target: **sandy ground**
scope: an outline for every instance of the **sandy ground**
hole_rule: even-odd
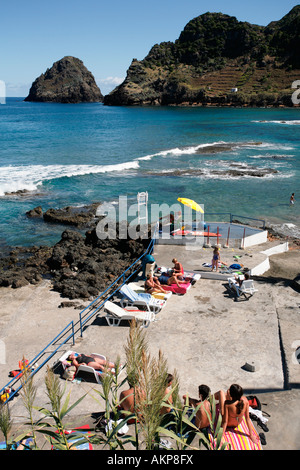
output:
[[[267,444],[264,448],[268,450],[298,450],[300,439],[300,390],[300,366],[294,360],[295,345],[300,345],[299,294],[289,283],[299,272],[300,250],[293,249],[288,252],[270,257],[271,269],[256,279],[257,293],[247,301],[235,301],[222,280],[200,279],[185,296],[172,296],[165,307],[157,316],[157,320],[146,330],[150,353],[156,357],[160,349],[167,359],[170,372],[177,370],[180,380],[180,391],[195,397],[199,383],[207,383],[213,392],[227,387],[234,382],[240,383],[246,392],[258,394],[266,404],[264,408],[271,416],[268,424],[269,432],[265,433]],[[2,288],[0,292],[1,306],[0,318],[2,354],[0,366],[0,378],[2,387],[9,381],[8,371],[18,368],[18,362],[24,354],[30,360],[49,343],[72,320],[77,324],[80,310],[72,308],[57,308],[63,300],[58,293],[51,291],[50,281],[43,281],[39,286],[26,286],[20,289]],[[123,362],[125,358],[124,346],[127,340],[129,328],[127,324],[116,328],[109,327],[101,312],[88,326],[82,337],[77,332],[75,345],[69,344],[70,349],[87,353],[96,352],[104,354],[113,361],[119,354]],[[73,415],[73,419],[81,417],[92,426],[103,407],[103,402],[99,397],[99,386],[84,382],[80,384],[67,383],[67,388],[71,390],[74,401],[86,391],[94,388],[93,397],[87,397]],[[178,259],[182,255],[185,269],[199,269],[207,257],[207,252],[202,251],[193,255],[176,251]],[[154,251],[157,262],[164,265],[172,258],[172,247],[157,246]],[[36,400],[38,404],[45,404],[44,373],[43,369],[35,376],[38,389]],[[19,397],[12,401],[10,407],[17,426],[25,412]],[[247,262],[264,247],[260,246],[242,255]],[[243,365],[250,360],[256,365],[256,371],[252,373],[243,369]],[[222,257],[231,262],[233,252],[224,252]],[[48,363],[52,365],[65,350],[65,348]]]

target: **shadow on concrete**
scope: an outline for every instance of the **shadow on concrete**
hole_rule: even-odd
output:
[[[251,277],[254,281],[260,283],[258,282],[265,283],[275,285],[275,284],[279,284],[285,287],[289,287],[293,289],[294,291],[299,292],[300,292],[300,288],[299,277],[298,275],[295,279],[290,279],[282,277],[268,276],[251,276]]]

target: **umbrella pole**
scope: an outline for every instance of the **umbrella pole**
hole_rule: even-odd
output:
[[[219,232],[219,225],[217,228],[217,245],[215,246],[220,247],[221,247],[220,243],[219,242],[220,233]]]
[[[209,242],[209,225],[207,228],[207,241],[205,245],[203,246],[207,247],[211,247],[210,243]]]
[[[244,231],[241,245],[240,249],[242,249],[242,251],[245,247],[245,234],[246,228],[244,228]]]
[[[229,241],[230,231],[230,227],[228,227],[228,232],[226,245],[225,243],[224,248],[229,248]]]

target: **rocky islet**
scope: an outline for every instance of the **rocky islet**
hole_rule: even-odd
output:
[[[53,64],[52,67],[42,74],[33,82],[28,95],[24,100],[31,102],[48,102],[69,103],[92,102],[103,102],[103,96],[92,74],[84,65],[80,59],[70,56],[66,56]]]

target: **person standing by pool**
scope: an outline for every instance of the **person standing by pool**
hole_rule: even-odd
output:
[[[213,252],[212,265],[212,270],[213,272],[215,266],[216,268],[216,272],[218,272],[219,263],[220,261],[220,257],[219,248],[217,247],[215,247]]]

